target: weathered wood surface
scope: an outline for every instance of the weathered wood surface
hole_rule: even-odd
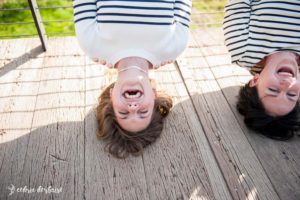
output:
[[[152,145],[146,148],[142,156],[138,157],[130,157],[124,160],[118,160],[103,151],[105,143],[97,140],[95,135],[97,127],[94,110],[97,103],[97,99],[100,94],[101,88],[110,84],[115,80],[115,76],[112,72],[106,71],[97,65],[90,63],[87,59],[86,76],[86,89],[87,115],[85,119],[86,128],[85,159],[85,178],[86,182],[85,193],[87,199],[92,199],[96,197],[100,199],[193,199],[201,198],[204,199],[231,199],[229,192],[204,136],[203,130],[199,124],[186,90],[174,65],[168,65],[152,74],[156,78],[159,89],[164,89],[166,93],[172,96],[175,104],[172,112],[165,122],[165,128],[159,140]]]
[[[211,55],[209,64],[213,72],[218,83],[222,89],[222,91],[233,111],[242,129],[263,166],[276,191],[281,199],[287,199],[296,200],[300,199],[300,157],[299,150],[300,140],[299,136],[294,137],[291,141],[275,141],[254,133],[254,132],[247,129],[243,122],[242,118],[235,108],[236,97],[238,93],[239,86],[249,81],[251,77],[248,71],[239,67],[230,64],[229,57],[226,48],[218,48],[225,45],[222,44],[223,38],[222,32],[214,35],[219,38],[216,43],[217,49],[224,49],[219,53],[223,55],[224,60],[218,63],[214,62],[214,60],[218,59],[217,56]],[[226,68],[232,69],[230,71]]]
[[[113,72],[90,61],[79,48],[75,37],[54,38],[49,41],[49,52],[43,53],[37,39],[6,40],[0,41],[0,178],[0,199],[158,199],[299,199],[300,184],[299,177],[299,138],[286,142],[276,142],[253,133],[244,126],[241,116],[235,111],[235,104],[238,87],[250,78],[249,73],[230,63],[229,55],[223,43],[222,32],[218,29],[210,29],[193,33],[189,47],[178,62],[161,68],[150,75],[157,80],[158,89],[163,90],[174,99],[174,107],[165,122],[165,127],[161,136],[156,142],[145,149],[142,156],[136,157],[131,156],[120,160],[113,157],[104,151],[105,142],[96,139],[97,124],[95,116],[95,109],[98,97],[103,89],[116,78]],[[9,196],[9,188],[13,185],[17,188],[25,187],[37,190],[39,186],[62,189],[60,193],[33,192],[29,194],[25,192],[16,192]]]
[[[185,55],[179,62],[189,62],[181,67],[186,83],[201,119],[203,127],[207,127],[206,133],[228,184],[235,199],[300,199],[300,179],[299,172],[300,168],[299,151],[299,136],[288,142],[278,142],[261,136],[247,129],[244,124],[242,117],[237,111],[235,107],[236,99],[240,85],[247,82],[251,77],[248,71],[230,63],[230,57],[224,45],[223,35],[221,29],[207,29],[209,30],[193,31],[190,46]],[[213,131],[209,132],[210,127],[214,127]],[[235,195],[233,189],[237,189]],[[207,88],[212,91],[216,92],[209,92]],[[209,114],[205,114],[206,109]]]
[[[8,102],[1,105],[1,128],[4,132],[1,137],[1,142],[0,193],[0,199],[83,199],[84,157],[84,121],[85,97],[84,84],[84,67],[81,63],[80,58],[74,59],[76,55],[63,55],[67,48],[75,41],[65,38],[52,41],[51,49],[46,53],[35,58],[34,53],[29,55],[30,59],[24,60],[29,50],[36,48],[37,41],[31,39],[18,41],[10,47],[8,53],[9,63],[4,66],[1,72],[1,84],[6,88],[7,92],[1,94],[1,101]],[[17,54],[11,55],[23,46],[22,42],[26,43],[26,50]],[[14,193],[9,196],[10,192],[7,187],[15,187]],[[58,193],[49,192],[51,188],[56,189]]]
[[[212,72],[206,57],[202,56],[202,49],[196,48],[190,48],[185,52],[185,56],[178,60],[181,71],[186,83],[200,119],[202,125],[221,168],[234,199],[278,199],[277,195],[264,171],[251,146],[242,131],[223,94]],[[212,45],[208,43],[216,40],[211,38],[211,32],[201,32],[192,34],[191,43],[192,47],[206,45],[204,44],[198,44],[197,36],[202,37],[206,44]],[[219,60],[214,60],[217,62],[223,62]]]
[[[161,136],[156,143],[146,148],[142,156],[120,160],[113,157],[104,151],[105,143],[96,139],[97,124],[95,116],[95,108],[97,104],[97,99],[102,89],[115,80],[114,74],[105,68],[95,64],[85,57],[79,48],[75,37],[66,37],[49,40],[49,49],[48,53],[34,52],[34,56],[26,53],[32,49],[36,50],[37,41],[31,39],[5,41],[10,46],[6,47],[1,68],[1,86],[5,92],[1,93],[1,122],[0,167],[0,199],[199,199],[232,199],[225,181],[208,143],[193,106],[175,65],[169,65],[155,72],[158,88],[165,89],[168,94],[173,96],[174,102],[174,108],[165,123],[165,128]],[[59,194],[40,192],[36,191],[40,186],[46,188],[50,186],[55,189],[63,188]],[[35,189],[31,193],[16,191],[9,197],[9,188],[13,185],[16,189],[20,188]],[[26,47],[27,51],[20,49],[12,49],[21,44]]]

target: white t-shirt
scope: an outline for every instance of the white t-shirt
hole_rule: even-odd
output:
[[[159,65],[163,62],[173,60],[186,48],[189,33],[188,29],[190,21],[191,8],[192,0],[105,0],[101,1],[91,0],[73,0],[75,28],[78,40],[81,47],[90,58],[104,60],[109,64],[115,65],[122,58],[135,56],[145,58],[154,65]]]

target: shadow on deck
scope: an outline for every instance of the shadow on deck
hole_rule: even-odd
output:
[[[63,37],[50,39],[48,52],[43,53],[37,38],[29,39],[5,40],[0,41],[0,106],[0,199],[156,199],[269,199],[296,200],[300,199],[300,170],[299,137],[287,142],[274,141],[253,133],[245,127],[240,116],[235,109],[236,96],[240,85],[246,82],[250,77],[248,72],[230,63],[230,58],[223,42],[222,31],[216,28],[193,31],[188,49],[184,53],[174,64],[167,65],[152,73],[156,78],[159,88],[164,90],[173,97],[175,105],[165,123],[165,127],[161,137],[152,145],[146,148],[142,156],[123,159],[116,159],[103,150],[105,143],[96,139],[97,124],[94,109],[101,90],[115,79],[115,75],[105,68],[91,62],[79,48],[75,37]]]

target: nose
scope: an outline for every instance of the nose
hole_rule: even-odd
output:
[[[293,81],[289,79],[284,79],[280,81],[281,90],[282,89],[287,89],[291,87]]]
[[[136,110],[139,106],[140,105],[136,102],[132,102],[128,103],[128,109],[131,110]]]

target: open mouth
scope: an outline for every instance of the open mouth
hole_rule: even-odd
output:
[[[295,74],[292,68],[284,66],[282,67],[276,72],[280,75],[282,75],[294,77],[295,75]]]
[[[129,99],[135,99],[140,98],[143,94],[144,93],[140,90],[134,89],[130,90],[128,90],[124,91],[123,96],[124,98]]]

